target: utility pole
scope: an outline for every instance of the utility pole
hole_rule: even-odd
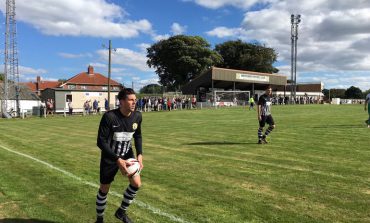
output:
[[[110,94],[111,88],[110,84],[111,76],[111,61],[112,45],[111,40],[109,40],[109,44],[108,48],[103,44],[103,47],[108,49],[108,77],[108,106],[110,110]],[[115,51],[116,51],[116,49],[112,49]]]
[[[298,25],[301,21],[301,15],[296,15],[292,14],[291,17],[291,103],[295,104],[296,94],[296,84],[297,86],[296,77],[297,55],[297,50],[298,30]]]
[[[16,19],[15,4],[15,0],[6,0],[6,17],[5,38],[4,61],[4,91],[1,95],[2,102],[1,107],[3,116],[5,116],[9,108],[15,110],[18,116],[20,115],[19,96],[19,79],[18,56],[16,36]]]

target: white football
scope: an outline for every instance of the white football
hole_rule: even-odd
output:
[[[140,165],[138,161],[138,160],[131,158],[127,160],[129,162],[133,164],[127,167],[128,174],[132,176],[136,176],[140,174]]]

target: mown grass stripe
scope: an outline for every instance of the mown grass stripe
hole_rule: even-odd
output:
[[[67,176],[77,181],[83,182],[82,183],[95,188],[99,188],[99,185],[88,181],[86,181],[79,177],[69,172],[55,166],[46,162],[31,156],[11,149],[4,146],[0,144],[0,148],[1,148],[7,151],[27,158],[44,165],[51,169],[55,170],[62,173]],[[152,206],[138,200],[135,200],[134,203],[139,206],[146,209],[150,210],[152,213],[166,217],[175,222],[186,223],[191,223],[187,221],[175,216],[168,213],[162,211]],[[118,193],[114,191],[110,191],[109,194],[111,194],[117,197],[122,197],[122,194]]]

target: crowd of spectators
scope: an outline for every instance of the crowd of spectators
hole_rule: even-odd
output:
[[[144,96],[146,97],[139,97],[137,100],[137,105],[136,103],[137,110],[142,112],[157,111],[166,111],[186,109],[191,109],[196,108],[197,104],[197,101],[195,96],[189,97],[184,96],[162,97],[148,96]]]

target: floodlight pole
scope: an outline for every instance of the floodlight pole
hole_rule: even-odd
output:
[[[296,79],[297,55],[297,50],[298,30],[298,25],[301,21],[301,15],[296,15],[292,14],[291,17],[291,103],[293,104],[295,103],[296,95],[296,87],[297,83]]]

